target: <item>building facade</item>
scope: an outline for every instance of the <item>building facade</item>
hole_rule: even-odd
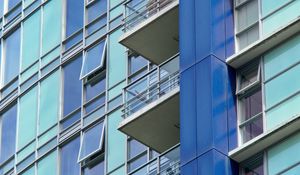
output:
[[[116,0],[2,0],[0,4],[0,145],[0,175],[195,175],[295,175],[300,174],[300,76],[300,0]]]

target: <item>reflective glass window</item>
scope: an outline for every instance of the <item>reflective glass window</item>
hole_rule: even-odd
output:
[[[41,25],[40,27],[41,21],[41,12],[42,11],[38,10],[31,16],[24,21],[23,26],[22,55],[22,59],[21,66],[23,71],[25,69],[39,59],[40,51],[40,31]]]
[[[37,175],[56,175],[57,173],[57,153],[58,152],[54,151],[39,161],[37,165]]]
[[[94,1],[90,3],[87,7],[87,11],[88,23],[89,23],[105,13],[106,13],[107,9],[107,0],[94,0]]]
[[[128,141],[128,149],[129,147],[128,154],[128,158],[131,159],[138,155],[147,150],[147,147],[136,140],[134,139],[132,139]]]
[[[58,45],[60,44],[61,40],[62,18],[62,1],[60,0],[51,0],[45,4],[43,12],[43,18],[42,37],[42,55],[46,54],[47,53],[52,49]]]
[[[80,146],[80,138],[78,137],[76,138],[61,148],[61,167],[60,174],[63,175],[79,175],[80,173],[80,165],[81,164],[77,163],[79,150]]]
[[[104,123],[102,122],[98,124],[89,129],[84,132],[80,150],[80,154],[79,161],[81,161],[86,158],[90,156],[92,154],[102,149],[103,145],[104,133]]]
[[[83,27],[83,17],[84,17],[83,13],[84,7],[84,0],[67,0],[66,3],[67,8],[66,13],[67,13],[66,16],[66,37],[70,36],[71,35]],[[74,13],[75,12],[77,13]]]
[[[106,40],[104,40],[102,41],[91,48],[87,50],[85,55],[81,72],[81,78],[83,78],[104,66],[106,46]]]
[[[92,99],[96,96],[100,94],[105,91],[106,85],[106,78],[101,76],[97,77],[94,77],[96,78],[92,80],[85,85],[85,101],[88,101]]]
[[[6,84],[12,80],[12,79],[18,75],[19,71],[20,50],[20,28],[19,28],[6,38],[5,39],[5,58],[4,77],[4,84]]]
[[[17,113],[17,105],[15,105],[11,107],[6,111],[2,114],[1,119],[1,146],[0,163],[2,163],[12,156],[15,152],[16,137],[16,133]]]
[[[23,96],[20,98],[20,102],[19,107],[20,105],[19,111],[20,109],[18,120],[18,150],[22,148],[36,137],[36,129],[38,99],[38,91],[37,87],[35,87],[29,91]]]
[[[22,1],[20,0],[7,0],[8,4],[8,11],[12,9],[14,7],[20,2]]]
[[[65,66],[63,67],[64,85],[64,93],[63,108],[64,106],[63,112],[64,116],[68,115],[70,113],[81,106],[82,82],[80,79],[80,72],[82,64],[82,55],[80,55],[74,60]]]
[[[143,67],[147,66],[148,62],[146,59],[139,55],[130,55],[129,60],[129,73],[130,75],[133,74],[138,71],[142,69]]]
[[[83,175],[104,175],[104,161],[102,160],[98,161],[96,163],[92,163],[87,166],[83,169]]]
[[[49,76],[44,80],[41,82],[40,93],[40,98],[39,119],[39,134],[45,131],[56,123],[57,123],[59,111],[59,100],[60,80],[60,75],[58,71],[56,71]]]

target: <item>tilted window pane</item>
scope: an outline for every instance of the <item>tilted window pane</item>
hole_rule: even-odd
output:
[[[39,121],[39,134],[43,132],[52,126],[56,123],[58,119],[59,109],[59,99],[60,79],[60,78],[58,70],[51,75],[41,82],[40,95],[40,100]]]
[[[87,9],[88,23],[89,23],[94,20],[98,17],[105,13],[106,13],[107,9],[107,0],[96,0],[93,2],[89,5],[88,5]]]
[[[91,153],[95,153],[97,151],[101,150],[103,146],[104,129],[104,125],[102,121],[101,123],[100,123],[96,125],[84,132],[84,133],[81,145],[79,161],[80,161],[87,157],[91,155]]]
[[[12,156],[15,152],[16,136],[16,130],[17,110],[17,106],[16,104],[2,114],[1,119],[2,126],[1,127],[1,146],[0,163],[2,163]]]
[[[35,87],[29,91],[23,96],[20,99],[20,105],[19,103],[20,109],[18,121],[18,150],[22,148],[32,140],[36,137],[37,114],[38,98],[38,91],[37,87]]]
[[[83,16],[84,4],[84,0],[75,0],[77,1],[71,0],[67,0],[67,7],[66,14],[67,19],[66,22],[66,37],[70,36],[71,35],[83,27],[83,20],[84,14]]]
[[[85,100],[86,102],[90,100],[101,93],[105,91],[106,85],[106,79],[107,78],[99,76],[101,77],[95,77],[95,79],[85,85]]]
[[[43,20],[42,39],[42,55],[43,55],[48,52],[56,46],[60,44],[61,40],[62,19],[62,1],[60,0],[50,0],[44,7],[43,16]]]
[[[239,90],[240,90],[252,84],[257,81],[258,81],[258,76],[259,72],[258,72],[259,70],[258,65],[252,65],[254,66],[250,66],[250,68],[246,70],[241,72],[240,75],[240,79]]]
[[[252,157],[248,159],[241,163],[241,165],[240,165],[243,169],[245,173],[245,175],[264,175],[264,166],[263,153],[259,153],[259,154]]]
[[[37,175],[56,175],[57,173],[57,161],[58,163],[57,157],[57,153],[58,152],[54,151],[38,162],[37,167]]]
[[[82,89],[82,82],[80,79],[80,72],[82,64],[82,54],[75,59],[75,60],[68,64],[63,68],[64,80],[64,98],[63,103],[64,101],[63,108],[64,106],[63,116],[65,116],[79,107],[80,107],[81,103]]]
[[[77,138],[73,140],[66,145],[64,145],[61,149],[61,167],[60,174],[63,175],[79,175],[80,173],[80,165],[81,164],[77,163],[79,150],[80,146],[80,139],[78,136]]]
[[[15,77],[18,75],[19,71],[20,50],[20,28],[19,28],[15,31],[5,39],[5,59],[4,78],[4,84],[8,83],[9,82]]]
[[[104,40],[99,43],[91,48],[92,49],[87,50],[85,55],[83,64],[81,72],[81,78],[85,78],[84,77],[101,68],[104,66],[105,53],[106,49],[106,40]]]
[[[104,162],[103,160],[99,160],[101,161],[92,164],[84,168],[83,173],[83,175],[104,175]]]
[[[31,16],[24,21],[23,30],[22,58],[22,62],[21,65],[22,69],[21,70],[25,69],[36,61],[38,60],[40,53],[40,37],[41,11],[37,11]]]

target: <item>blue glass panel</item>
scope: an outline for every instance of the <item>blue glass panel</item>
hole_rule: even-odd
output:
[[[97,95],[103,92],[104,90],[105,92],[106,84],[106,78],[100,78],[94,81],[92,81],[85,86],[85,101],[89,101],[90,100]]]
[[[4,78],[4,82],[5,84],[12,80],[12,79],[18,75],[19,69],[20,51],[20,28],[18,28],[18,29],[11,34],[11,35],[6,38],[5,43],[6,41],[5,53],[6,57],[5,58],[5,67],[4,71],[5,73]]]
[[[83,16],[84,5],[84,1],[82,0],[67,0],[67,8],[66,12],[67,17],[66,24],[66,37],[70,36],[71,35],[83,27],[83,20],[84,14]],[[74,13],[75,12],[77,13]]]
[[[0,1],[0,17],[4,16],[3,15],[4,3],[4,1]]]
[[[105,56],[105,41],[106,40],[102,41],[95,46],[88,50],[87,51],[85,56],[84,61],[81,72],[81,77],[84,77],[97,69],[102,67],[103,65],[104,60],[103,60]]]
[[[15,105],[8,109],[2,116],[2,123],[1,142],[1,152],[0,163],[1,163],[9,158],[13,155],[15,151],[16,139],[16,126],[17,110],[17,106]]]
[[[88,19],[88,23],[94,20],[98,17],[105,13],[106,13],[107,7],[107,0],[95,0],[95,2],[94,2],[88,6],[87,11]]]
[[[147,149],[147,147],[136,140],[133,139],[129,141],[128,144],[129,149],[128,154],[128,158],[131,159],[140,154]]]
[[[60,173],[62,175],[79,175],[80,173],[80,166],[77,162],[78,154],[79,153],[80,141],[79,137],[77,137],[77,138],[73,140],[66,145],[61,148],[61,168]]]
[[[82,55],[80,55],[80,56],[70,63],[63,68],[64,76],[64,106],[63,104],[64,110],[64,116],[65,116],[76,109],[81,105],[82,81],[81,83],[80,76],[80,71],[82,64]]]
[[[86,175],[104,175],[104,161],[101,161],[96,164],[93,164],[84,168],[83,174]]]
[[[132,74],[136,72],[142,68],[146,66],[147,66],[148,62],[146,59],[141,56],[137,55],[134,55],[130,56],[130,74]]]
[[[87,130],[84,134],[83,139],[81,145],[80,160],[100,149],[102,137],[103,126],[103,122],[101,123],[100,123]]]
[[[8,0],[8,11],[12,9],[14,7],[20,2],[22,1],[20,0]]]
[[[101,95],[102,96],[98,98],[92,102],[85,106],[85,113],[87,114],[91,112],[98,107],[102,106],[105,102],[106,97],[104,94],[103,96]]]

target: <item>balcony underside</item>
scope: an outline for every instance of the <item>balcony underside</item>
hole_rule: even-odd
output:
[[[160,153],[165,151],[179,142],[179,86],[162,97],[146,106],[125,119],[121,122],[118,129],[128,135],[134,138],[153,149]]]
[[[119,42],[128,48],[138,53],[152,62],[158,65],[177,53],[179,49],[178,35],[178,7],[179,1],[175,1],[154,15],[139,24],[131,29],[125,32],[121,38]]]

